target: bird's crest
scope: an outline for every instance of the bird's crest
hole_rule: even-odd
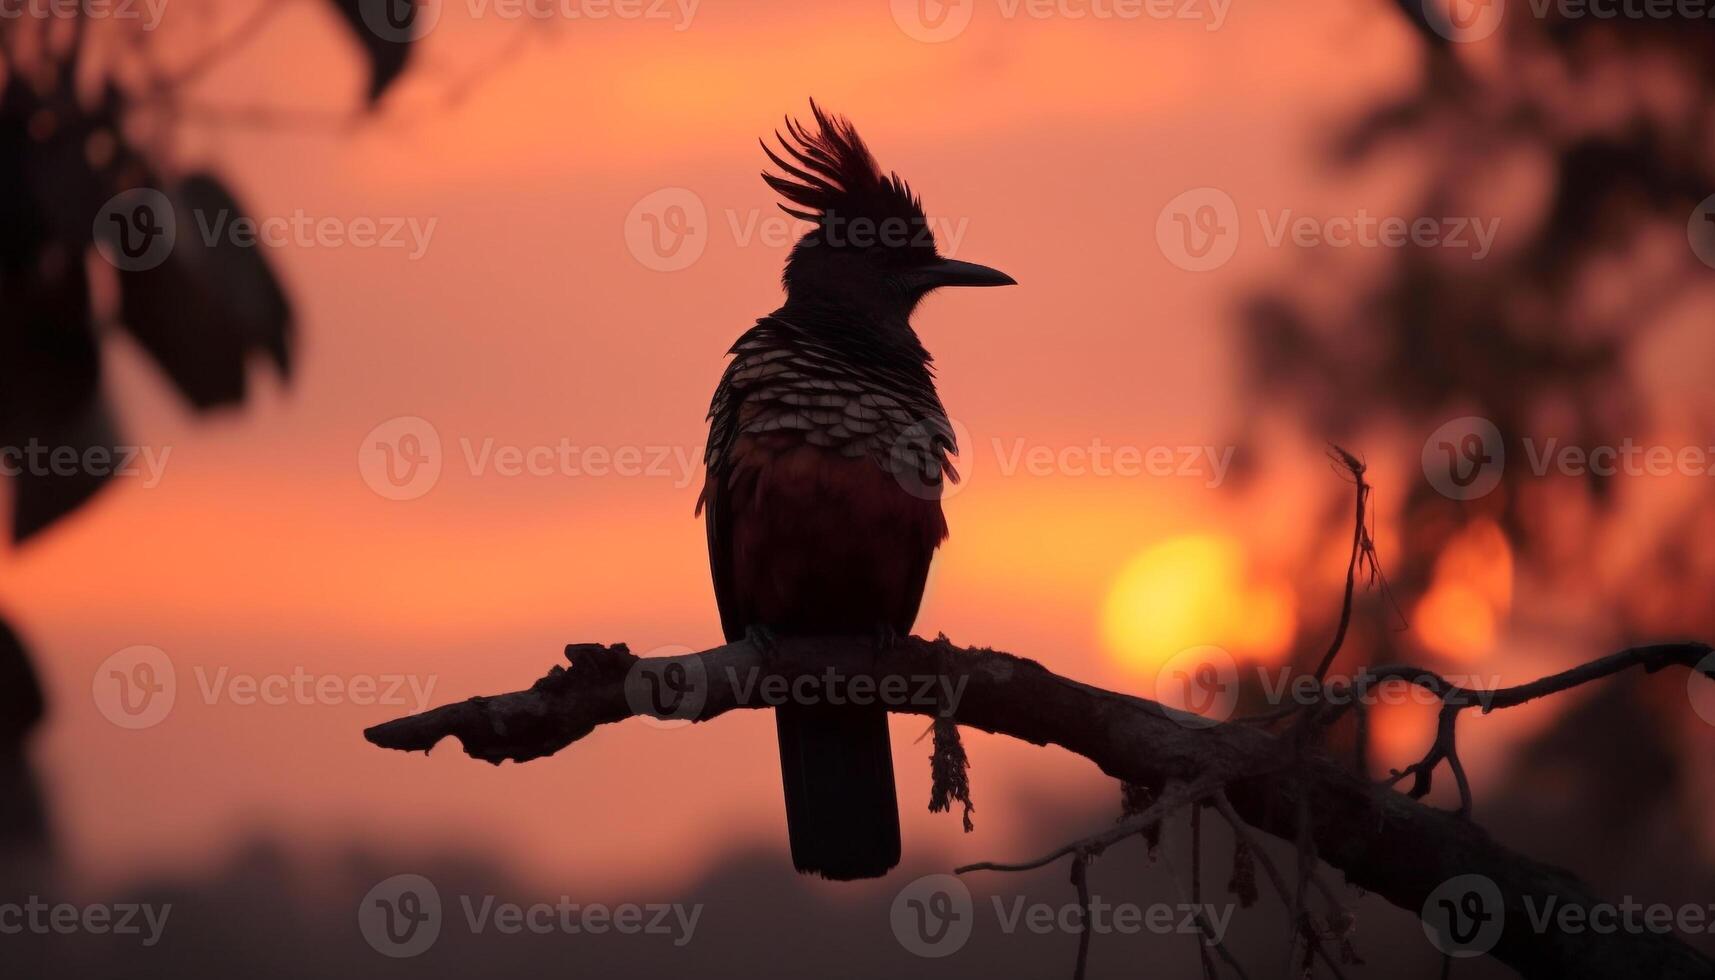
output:
[[[849,120],[826,112],[812,100],[810,104],[815,126],[810,128],[788,117],[785,121],[787,134],[774,133],[790,162],[762,141],[764,152],[788,177],[762,173],[763,179],[792,205],[778,204],[785,213],[818,224],[827,244],[935,250],[934,238],[919,200],[899,175],[884,172]]]

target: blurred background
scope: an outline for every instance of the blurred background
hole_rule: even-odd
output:
[[[0,291],[0,446],[76,449],[68,471],[14,453],[5,475],[14,544],[0,558],[4,874],[0,900],[172,905],[158,944],[86,933],[0,935],[0,952],[41,976],[632,974],[974,975],[1070,971],[1075,935],[1005,928],[993,902],[1070,903],[1064,871],[971,878],[976,930],[942,959],[918,956],[893,928],[902,887],[962,862],[1029,858],[1113,820],[1120,789],[1083,759],[969,731],[976,831],[927,810],[929,745],[921,718],[892,719],[906,843],[902,868],[881,882],[834,886],[789,872],[771,718],[741,711],[695,729],[631,721],[527,766],[480,766],[448,744],[424,759],[369,747],[362,728],[445,701],[527,687],[574,641],[628,642],[638,654],[702,649],[720,641],[696,500],[707,403],[733,339],[780,300],[778,273],[800,226],[775,208],[755,141],[816,100],[853,119],[881,161],[920,191],[947,253],[1007,270],[1020,288],[930,298],[915,320],[960,433],[962,474],[916,632],[1010,650],[1091,684],[1167,698],[1169,669],[1223,657],[1259,704],[1277,671],[1316,660],[1335,625],[1351,534],[1352,487],[1324,455],[1331,440],[1366,460],[1382,582],[1362,593],[1336,676],[1377,661],[1415,661],[1479,687],[1519,683],[1638,641],[1715,637],[1715,400],[1707,379],[1715,348],[1715,30],[1690,13],[1597,17],[1567,4],[1055,0],[602,3],[137,0],[129,5],[18,3],[1,19],[0,175],[6,176]],[[1583,875],[1601,895],[1673,905],[1715,896],[1715,701],[1669,673],[1617,681],[1465,723],[1460,736],[1482,823],[1510,846]],[[461,900],[643,904],[701,909],[694,935],[509,935],[470,927]],[[433,881],[446,918],[431,948],[397,959],[366,940],[357,909],[399,873]],[[1353,893],[1359,975],[1436,976],[1441,960],[1412,914]],[[1092,888],[1113,902],[1180,902],[1188,837],[1175,821],[1154,861],[1133,841],[1092,869]],[[1196,975],[1188,935],[1097,936],[1091,975]],[[1433,734],[1432,707],[1377,709],[1375,774],[1416,760]],[[1274,966],[1285,922],[1269,896],[1233,920],[1234,950]],[[1231,842],[1208,827],[1204,900],[1224,903]],[[152,257],[130,236],[172,226],[176,241]],[[93,446],[130,465],[89,465]]]

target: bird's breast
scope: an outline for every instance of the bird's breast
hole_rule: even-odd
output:
[[[948,533],[938,489],[890,470],[868,455],[852,455],[802,439],[797,433],[775,432],[740,436],[729,453],[725,504],[731,529],[731,577],[736,598],[747,608],[749,621],[782,629],[810,632],[865,632],[883,624],[907,633],[918,609],[932,553]]]

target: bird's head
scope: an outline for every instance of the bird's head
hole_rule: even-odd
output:
[[[765,181],[789,202],[778,205],[787,213],[815,224],[794,246],[783,276],[789,303],[831,303],[869,314],[880,320],[904,320],[928,292],[945,286],[993,286],[1014,284],[1014,279],[992,268],[942,257],[920,201],[897,174],[885,174],[848,119],[826,113],[812,100],[813,127],[786,119],[787,135],[775,134],[786,157],[763,143],[765,154],[785,175],[762,174]]]

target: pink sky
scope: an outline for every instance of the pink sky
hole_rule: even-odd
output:
[[[1249,209],[1386,212],[1411,191],[1411,166],[1333,183],[1317,177],[1327,127],[1411,77],[1417,50],[1387,4],[1235,3],[1222,22],[1005,17],[999,0],[979,2],[968,30],[945,44],[919,43],[898,26],[885,0],[810,4],[705,2],[685,30],[654,21],[553,21],[454,108],[438,108],[437,94],[517,30],[452,5],[386,114],[342,131],[190,129],[176,147],[181,165],[214,164],[258,215],[434,221],[426,251],[288,245],[275,254],[301,312],[304,356],[289,390],[265,378],[241,415],[192,419],[126,341],[110,344],[111,379],[132,439],[172,451],[159,487],[124,481],[84,513],[0,564],[0,597],[37,648],[56,708],[41,752],[73,865],[94,879],[218,861],[252,832],[414,849],[486,845],[521,874],[599,881],[692,875],[730,845],[784,840],[770,718],[749,712],[689,732],[633,723],[601,732],[555,760],[491,769],[445,745],[426,761],[369,748],[359,730],[414,706],[242,705],[200,690],[217,675],[409,675],[433,686],[433,703],[522,687],[549,667],[566,641],[628,641],[637,652],[718,641],[691,470],[636,477],[474,475],[461,447],[575,445],[698,453],[708,398],[732,338],[777,303],[784,248],[733,231],[776,216],[755,141],[811,96],[854,119],[878,155],[964,235],[957,254],[1012,272],[1019,289],[935,297],[918,316],[951,414],[966,428],[965,487],[946,504],[953,536],[938,562],[917,631],[1012,649],[1086,680],[1147,691],[1147,680],[1102,644],[1101,609],[1116,576],[1139,552],[1179,536],[1217,533],[1244,543],[1245,579],[1328,601],[1344,545],[1308,538],[1313,515],[1345,489],[1283,419],[1266,499],[1189,478],[1007,474],[1005,454],[1020,448],[1228,446],[1237,431],[1230,312],[1249,290],[1299,259],[1248,230],[1234,261],[1208,274],[1176,269],[1155,245],[1156,215],[1180,191],[1214,185]],[[972,737],[979,833],[921,812],[929,782],[917,719],[894,719],[909,856],[996,857],[1034,849],[1008,811],[1047,791],[1113,794],[1110,781],[1063,753]],[[338,109],[351,104],[362,80],[329,15],[300,5],[204,87],[206,101]],[[139,643],[164,649],[178,670],[178,705],[161,725],[135,732],[106,723],[89,694],[98,663]],[[359,476],[358,449],[373,426],[403,415],[429,420],[446,450],[441,481],[420,500],[383,500]],[[648,269],[626,244],[632,206],[664,188],[686,188],[708,211],[702,258],[679,272]],[[1416,441],[1373,460],[1379,487],[1414,479]],[[1489,731],[1533,724],[1528,710]]]

